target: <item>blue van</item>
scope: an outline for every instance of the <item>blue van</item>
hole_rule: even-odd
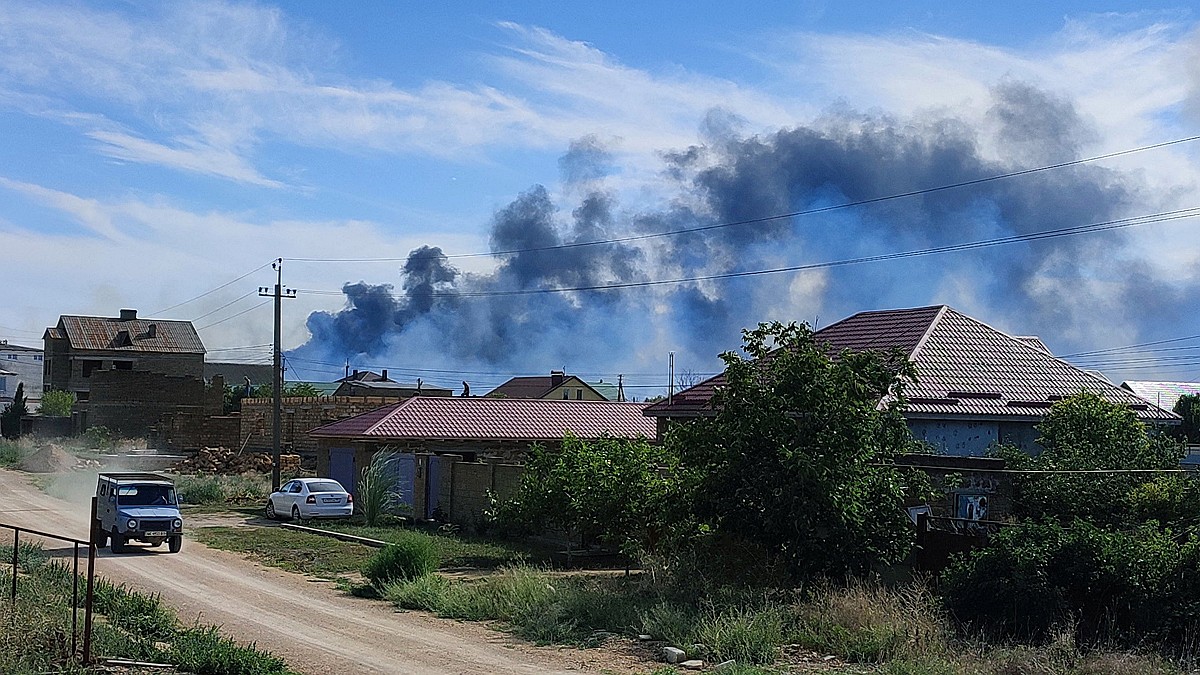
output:
[[[125,553],[129,541],[139,541],[156,547],[167,541],[169,553],[176,553],[181,549],[183,523],[174,484],[169,478],[154,473],[131,473],[103,472],[98,475],[97,489],[93,502],[92,540],[98,548],[109,544],[113,553]]]

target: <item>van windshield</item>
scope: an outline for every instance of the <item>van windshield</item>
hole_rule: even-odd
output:
[[[176,504],[176,495],[173,487],[164,485],[120,485],[117,489],[118,496],[117,501],[119,505],[130,506],[145,506],[168,505],[172,506]]]

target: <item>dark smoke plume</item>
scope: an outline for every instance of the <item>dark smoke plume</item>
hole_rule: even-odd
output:
[[[748,271],[888,253],[1108,221],[1157,209],[1146,188],[1132,175],[1089,164],[810,215],[629,242],[554,249],[563,245],[731,223],[960,183],[1082,157],[1097,137],[1069,102],[1021,82],[998,84],[983,128],[948,116],[904,119],[837,108],[811,124],[748,137],[735,117],[715,111],[704,125],[704,144],[663,153],[662,185],[670,195],[659,209],[622,208],[604,182],[614,171],[612,157],[593,136],[574,143],[560,163],[564,191],[576,204],[564,211],[545,188],[536,184],[494,215],[488,239],[497,264],[489,274],[460,274],[429,246],[413,251],[401,272],[401,296],[393,296],[393,285],[346,284],[346,309],[309,316],[311,339],[294,354],[314,360],[357,360],[469,370],[483,366],[538,374],[562,366],[602,372],[655,371],[669,349],[697,370],[715,369],[716,353],[738,346],[740,329],[770,319],[831,322],[856,311],[946,302],[1002,329],[1041,333],[1058,351],[1101,346],[1090,332],[1131,317],[1129,303],[1143,303],[1153,317],[1169,316],[1174,303],[1195,289],[1164,282],[1127,250],[1127,234],[1118,231],[802,273],[591,292],[510,294]],[[1140,325],[1134,337],[1154,338],[1179,326]]]

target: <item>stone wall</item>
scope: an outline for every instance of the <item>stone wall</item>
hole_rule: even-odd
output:
[[[193,452],[205,447],[221,447],[237,450],[241,447],[240,428],[240,415],[211,415],[196,411],[179,410],[164,414],[160,419],[155,431],[149,440],[152,447],[175,452]]]
[[[439,506],[448,522],[471,529],[477,528],[483,521],[485,511],[490,507],[489,492],[501,500],[513,497],[518,490],[524,466],[519,464],[488,462],[479,463],[455,461],[448,466],[443,466],[439,491]]]

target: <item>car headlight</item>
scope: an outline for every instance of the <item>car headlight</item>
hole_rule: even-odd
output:
[[[127,522],[127,529],[132,530],[136,530],[138,523],[136,519],[129,519]]]
[[[178,530],[182,528],[182,520],[177,518],[172,523],[174,529]]]

